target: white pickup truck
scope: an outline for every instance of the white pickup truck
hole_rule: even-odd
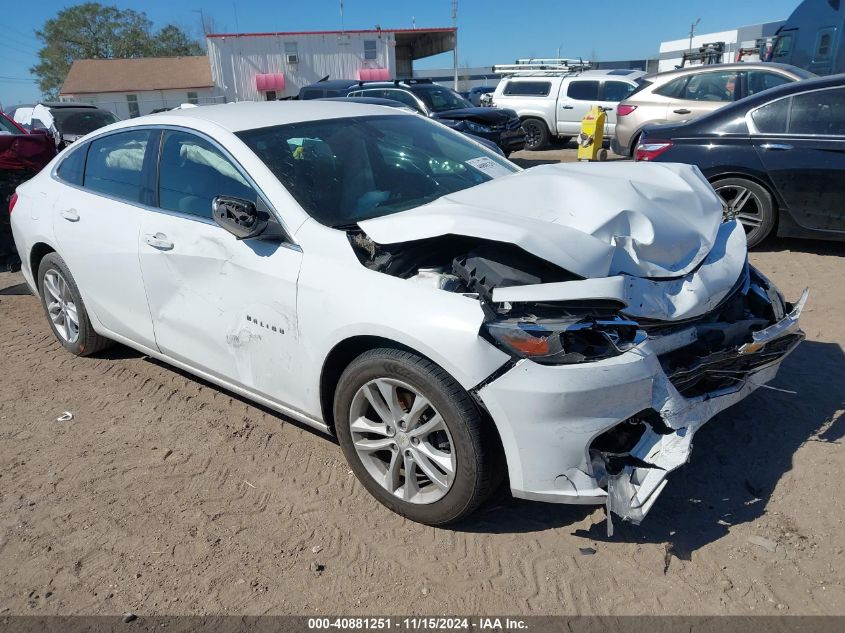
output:
[[[540,71],[505,75],[495,89],[491,100],[494,106],[515,110],[522,121],[526,134],[526,149],[537,150],[544,148],[553,137],[560,142],[567,142],[580,132],[581,121],[592,106],[597,105],[608,108],[606,137],[613,137],[616,123],[615,109],[619,102],[630,96],[639,86],[646,72],[634,70],[587,70],[571,72],[551,73]]]

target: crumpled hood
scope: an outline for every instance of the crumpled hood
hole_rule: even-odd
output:
[[[377,243],[390,244],[451,234],[483,238],[513,244],[586,279],[625,274],[650,278],[680,277],[695,269],[712,249],[722,218],[722,204],[697,167],[673,163],[623,162],[544,165],[494,179],[488,182],[435,200],[427,205],[380,218],[360,222],[359,227]]]

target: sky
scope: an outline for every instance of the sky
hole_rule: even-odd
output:
[[[685,38],[692,22],[701,17],[696,33],[707,33],[787,18],[800,0],[708,0],[704,2],[686,2],[675,0],[605,0],[595,3],[573,0],[459,0],[458,13],[460,66],[485,66],[510,62],[519,57],[556,57],[578,57],[605,60],[640,59],[656,55],[660,41]],[[266,0],[147,0],[143,2],[103,2],[145,12],[157,27],[173,22],[198,39],[202,34],[200,10],[215,32],[255,32],[341,29],[340,0],[307,0],[303,2],[274,2]],[[21,10],[6,8],[3,12],[3,27],[0,39],[0,103],[6,107],[38,99],[40,92],[28,69],[36,63],[40,43],[34,32],[62,9],[77,3],[42,0]],[[343,0],[343,26],[348,29],[388,28],[451,26],[452,0]],[[443,68],[452,66],[452,53],[417,61],[414,68]],[[604,13],[595,20],[582,12],[591,5]],[[599,24],[599,31],[577,25]]]

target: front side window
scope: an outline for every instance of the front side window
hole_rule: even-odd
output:
[[[637,87],[626,82],[616,81],[605,81],[603,90],[602,101],[615,102],[620,102],[628,98],[634,91]]]
[[[503,95],[514,96],[531,96],[544,97],[549,95],[551,88],[551,82],[547,81],[508,81],[503,90]]]
[[[163,209],[211,219],[212,213],[212,200],[221,195],[257,201],[257,193],[235,165],[208,141],[192,134],[176,131],[166,131],[163,136],[159,165],[159,206]]]
[[[364,60],[377,60],[377,40],[364,40]]]
[[[91,141],[85,166],[83,184],[86,189],[106,194],[132,203],[148,203],[150,194],[145,185],[143,168],[151,133],[148,129],[113,134]]]
[[[771,56],[771,60],[776,61],[779,59],[789,59],[791,55],[793,40],[793,33],[789,32],[781,34],[777,37],[773,46],[773,50]]]
[[[569,85],[567,91],[567,97],[574,100],[591,101],[598,101],[599,93],[599,81],[572,81]]]
[[[762,91],[793,81],[788,77],[781,74],[768,71],[758,70],[751,70],[746,73],[747,81],[747,97]]]
[[[683,100],[724,102],[733,101],[735,96],[737,83],[737,72],[704,72],[691,77],[682,90],[678,98]]]
[[[312,121],[244,131],[236,133],[268,167],[309,215],[327,226],[344,227],[366,219],[388,215],[425,204],[443,196],[519,170],[516,166],[490,151],[483,149],[462,135],[421,117],[408,115],[385,115]]]
[[[751,117],[758,132],[764,134],[785,134],[787,130],[789,115],[789,108],[791,99],[787,97],[765,105],[755,110],[751,113]]]
[[[384,98],[398,101],[410,107],[416,111],[420,111],[421,109],[419,104],[415,97],[410,93],[403,90],[389,89],[384,91]]]
[[[87,144],[78,148],[75,147],[63,160],[56,171],[57,176],[62,180],[70,184],[81,186],[83,183],[83,173],[85,165],[86,156],[88,149]]]
[[[792,106],[789,127],[789,134],[835,136],[845,136],[845,88],[815,91],[796,95],[792,98]]]

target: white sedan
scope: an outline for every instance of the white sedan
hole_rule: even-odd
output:
[[[19,187],[11,205],[11,225],[27,283],[40,297],[56,339],[71,353],[88,356],[117,341],[336,436],[353,471],[380,503],[414,520],[435,525],[455,521],[471,513],[505,479],[516,497],[560,503],[603,504],[623,519],[639,523],[665,485],[667,473],[687,461],[693,435],[705,421],[773,378],[782,360],[804,337],[797,324],[804,297],[793,305],[747,263],[744,230],[734,221],[723,223],[720,201],[694,166],[643,163],[547,165],[525,171],[462,135],[417,115],[370,105],[310,101],[227,104],[158,114],[113,124],[77,141],[31,181]]]

